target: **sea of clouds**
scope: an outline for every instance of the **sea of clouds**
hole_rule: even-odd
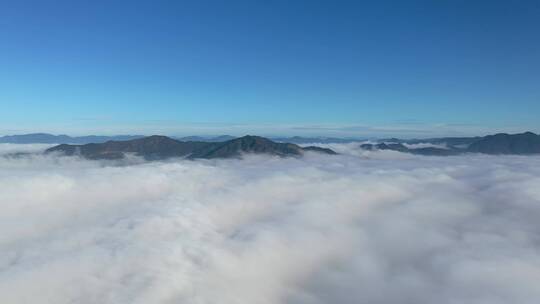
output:
[[[429,303],[454,304],[540,303],[540,157],[467,155],[451,157],[428,157],[408,155],[392,151],[369,152],[358,150],[354,144],[332,146],[344,154],[337,156],[309,154],[302,158],[284,159],[260,156],[247,156],[242,160],[187,161],[108,163],[40,155],[4,156],[17,150],[0,144],[0,197],[0,303],[23,303],[163,303],[316,304],[323,303],[352,304]],[[33,153],[45,147],[32,147]]]

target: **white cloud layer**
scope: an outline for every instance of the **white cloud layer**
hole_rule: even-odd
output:
[[[343,146],[341,151],[350,151],[349,155],[333,156],[310,155],[301,159],[285,159],[251,156],[243,160],[159,162],[120,166],[73,159],[36,156],[28,158],[0,158],[0,297],[2,303],[195,303],[298,304],[481,303],[540,303],[540,157],[502,157],[488,156],[426,157],[377,152],[355,152],[352,146]]]

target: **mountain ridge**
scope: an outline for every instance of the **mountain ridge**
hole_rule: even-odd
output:
[[[46,133],[28,133],[30,134],[10,135],[0,136],[0,143],[25,144],[77,144],[102,143],[111,140],[116,140],[120,141],[145,137],[142,135],[124,135],[102,136],[98,135],[76,136],[71,136],[63,134],[57,135]]]
[[[126,140],[148,137],[143,135],[115,135],[109,136],[99,135],[71,136],[63,134],[56,135],[48,133],[28,133],[30,134],[8,135],[0,136],[0,143],[31,144],[35,143],[52,144],[76,144],[99,143],[103,143],[110,140]],[[320,137],[308,137],[296,136],[286,137],[272,136],[268,138],[276,142],[300,144],[321,143],[348,143],[361,141],[366,139],[354,138]],[[207,136],[170,136],[171,138],[183,141],[218,142],[221,142],[238,138],[237,136],[225,135],[209,135]]]
[[[532,132],[524,132],[515,134],[501,133],[480,137],[476,137],[474,141],[464,147],[449,145],[445,148],[435,147],[411,148],[406,146],[401,142],[384,142],[376,144],[363,144],[359,147],[366,150],[390,150],[409,153],[413,154],[446,156],[467,153],[478,153],[496,155],[527,155],[540,154],[540,136]],[[437,143],[447,143],[443,141],[437,141]],[[428,140],[426,143],[430,143]]]
[[[307,152],[316,152],[326,154],[338,154],[329,149],[314,147],[301,147],[295,144],[287,143],[278,143],[263,137],[249,135],[221,142],[180,141],[169,137],[156,135],[125,141],[108,141],[104,143],[94,143],[79,145],[62,144],[46,149],[45,154],[58,153],[69,156],[78,155],[90,159],[122,159],[126,154],[131,153],[149,160],[157,160],[175,157],[180,157],[192,159],[237,158],[246,153],[265,154],[282,157],[295,156],[300,156]]]

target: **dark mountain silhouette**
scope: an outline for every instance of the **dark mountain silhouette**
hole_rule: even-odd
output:
[[[206,146],[193,152],[191,157],[196,158],[223,158],[238,157],[242,153],[261,153],[282,156],[298,156],[303,153],[303,149],[295,144],[281,143],[277,143],[263,137],[253,136],[245,136],[243,137],[231,140],[220,143],[212,144]]]
[[[338,153],[328,148],[324,148],[316,146],[307,146],[302,148],[305,151],[310,151],[327,154],[333,155],[337,155]]]
[[[534,154],[540,154],[540,135],[530,132],[516,134],[507,134],[503,133],[481,137],[468,138],[464,141],[463,138],[456,139],[453,143],[459,142],[461,145],[470,140],[470,142],[467,147],[458,147],[449,145],[447,149],[434,147],[414,148],[409,148],[400,143],[394,143],[364,144],[359,147],[368,150],[391,150],[422,155],[435,155],[442,156],[455,155],[465,153],[503,154],[527,155]],[[436,143],[447,143],[453,141],[446,141],[442,138]]]
[[[476,152],[488,154],[519,154],[523,155],[540,153],[540,135],[530,132],[526,132],[524,133],[511,135],[503,133],[487,136],[471,144],[468,149],[469,152]]]
[[[385,144],[387,143],[382,143],[377,145],[377,149],[386,150],[392,150],[397,151],[404,152],[408,151],[408,148],[402,144],[398,143],[391,143]]]
[[[111,141],[96,144],[74,145],[64,144],[56,146],[46,150],[46,153],[59,153],[65,155],[78,155],[90,159],[120,159],[124,157],[126,153],[131,153],[149,160],[156,160],[174,157],[197,158],[213,159],[214,158],[228,158],[239,157],[244,153],[253,153],[266,154],[284,157],[289,156],[301,156],[307,151],[311,151],[328,154],[337,154],[329,149],[314,147],[303,148],[295,144],[283,143],[277,143],[263,137],[253,136],[246,136],[222,142],[179,141],[165,136],[154,136],[147,137],[125,141]]]
[[[87,136],[73,137],[66,135],[55,135],[44,133],[32,133],[34,134],[11,135],[0,137],[0,143],[27,144],[78,144],[97,143],[101,143],[112,140],[122,141],[123,140],[129,140],[144,137],[141,135],[128,135],[106,136],[97,136],[93,135]]]
[[[90,159],[118,159],[123,158],[125,153],[132,153],[143,157],[150,160],[155,159],[161,159],[178,156],[184,156],[208,144],[203,142],[183,142],[172,139],[168,137],[155,135],[147,137],[125,141],[110,141],[103,143],[95,143],[80,145],[74,145],[64,144],[47,149],[45,153],[58,152],[67,155],[78,155]]]

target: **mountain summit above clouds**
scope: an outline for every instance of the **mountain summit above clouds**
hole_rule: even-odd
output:
[[[458,138],[449,138],[446,141],[445,138],[427,139],[423,141],[419,140],[413,140],[409,141],[401,140],[390,140],[375,144],[362,144],[360,147],[366,150],[390,150],[422,155],[434,155],[441,156],[456,155],[464,153],[478,153],[498,155],[523,155],[540,154],[540,135],[530,132],[514,134],[501,133],[482,137]],[[422,143],[432,144],[443,146],[435,147],[410,147]]]
[[[57,153],[70,156],[77,155],[90,159],[122,159],[128,152],[143,157],[148,160],[156,160],[177,157],[182,157],[194,159],[234,158],[239,157],[245,153],[265,154],[283,157],[294,156],[302,156],[306,151],[311,151],[326,154],[336,154],[333,150],[317,147],[301,147],[295,144],[285,143],[278,143],[263,137],[255,136],[246,136],[222,142],[182,141],[177,140],[164,136],[155,135],[147,137],[124,141],[110,141],[103,143],[97,143],[78,145],[63,144],[47,149],[45,153]]]
[[[508,135],[510,134],[502,133],[486,136],[470,145],[467,150],[470,152],[478,152],[488,154],[518,154],[523,155],[540,153],[540,135],[530,132],[524,132],[526,133]]]

